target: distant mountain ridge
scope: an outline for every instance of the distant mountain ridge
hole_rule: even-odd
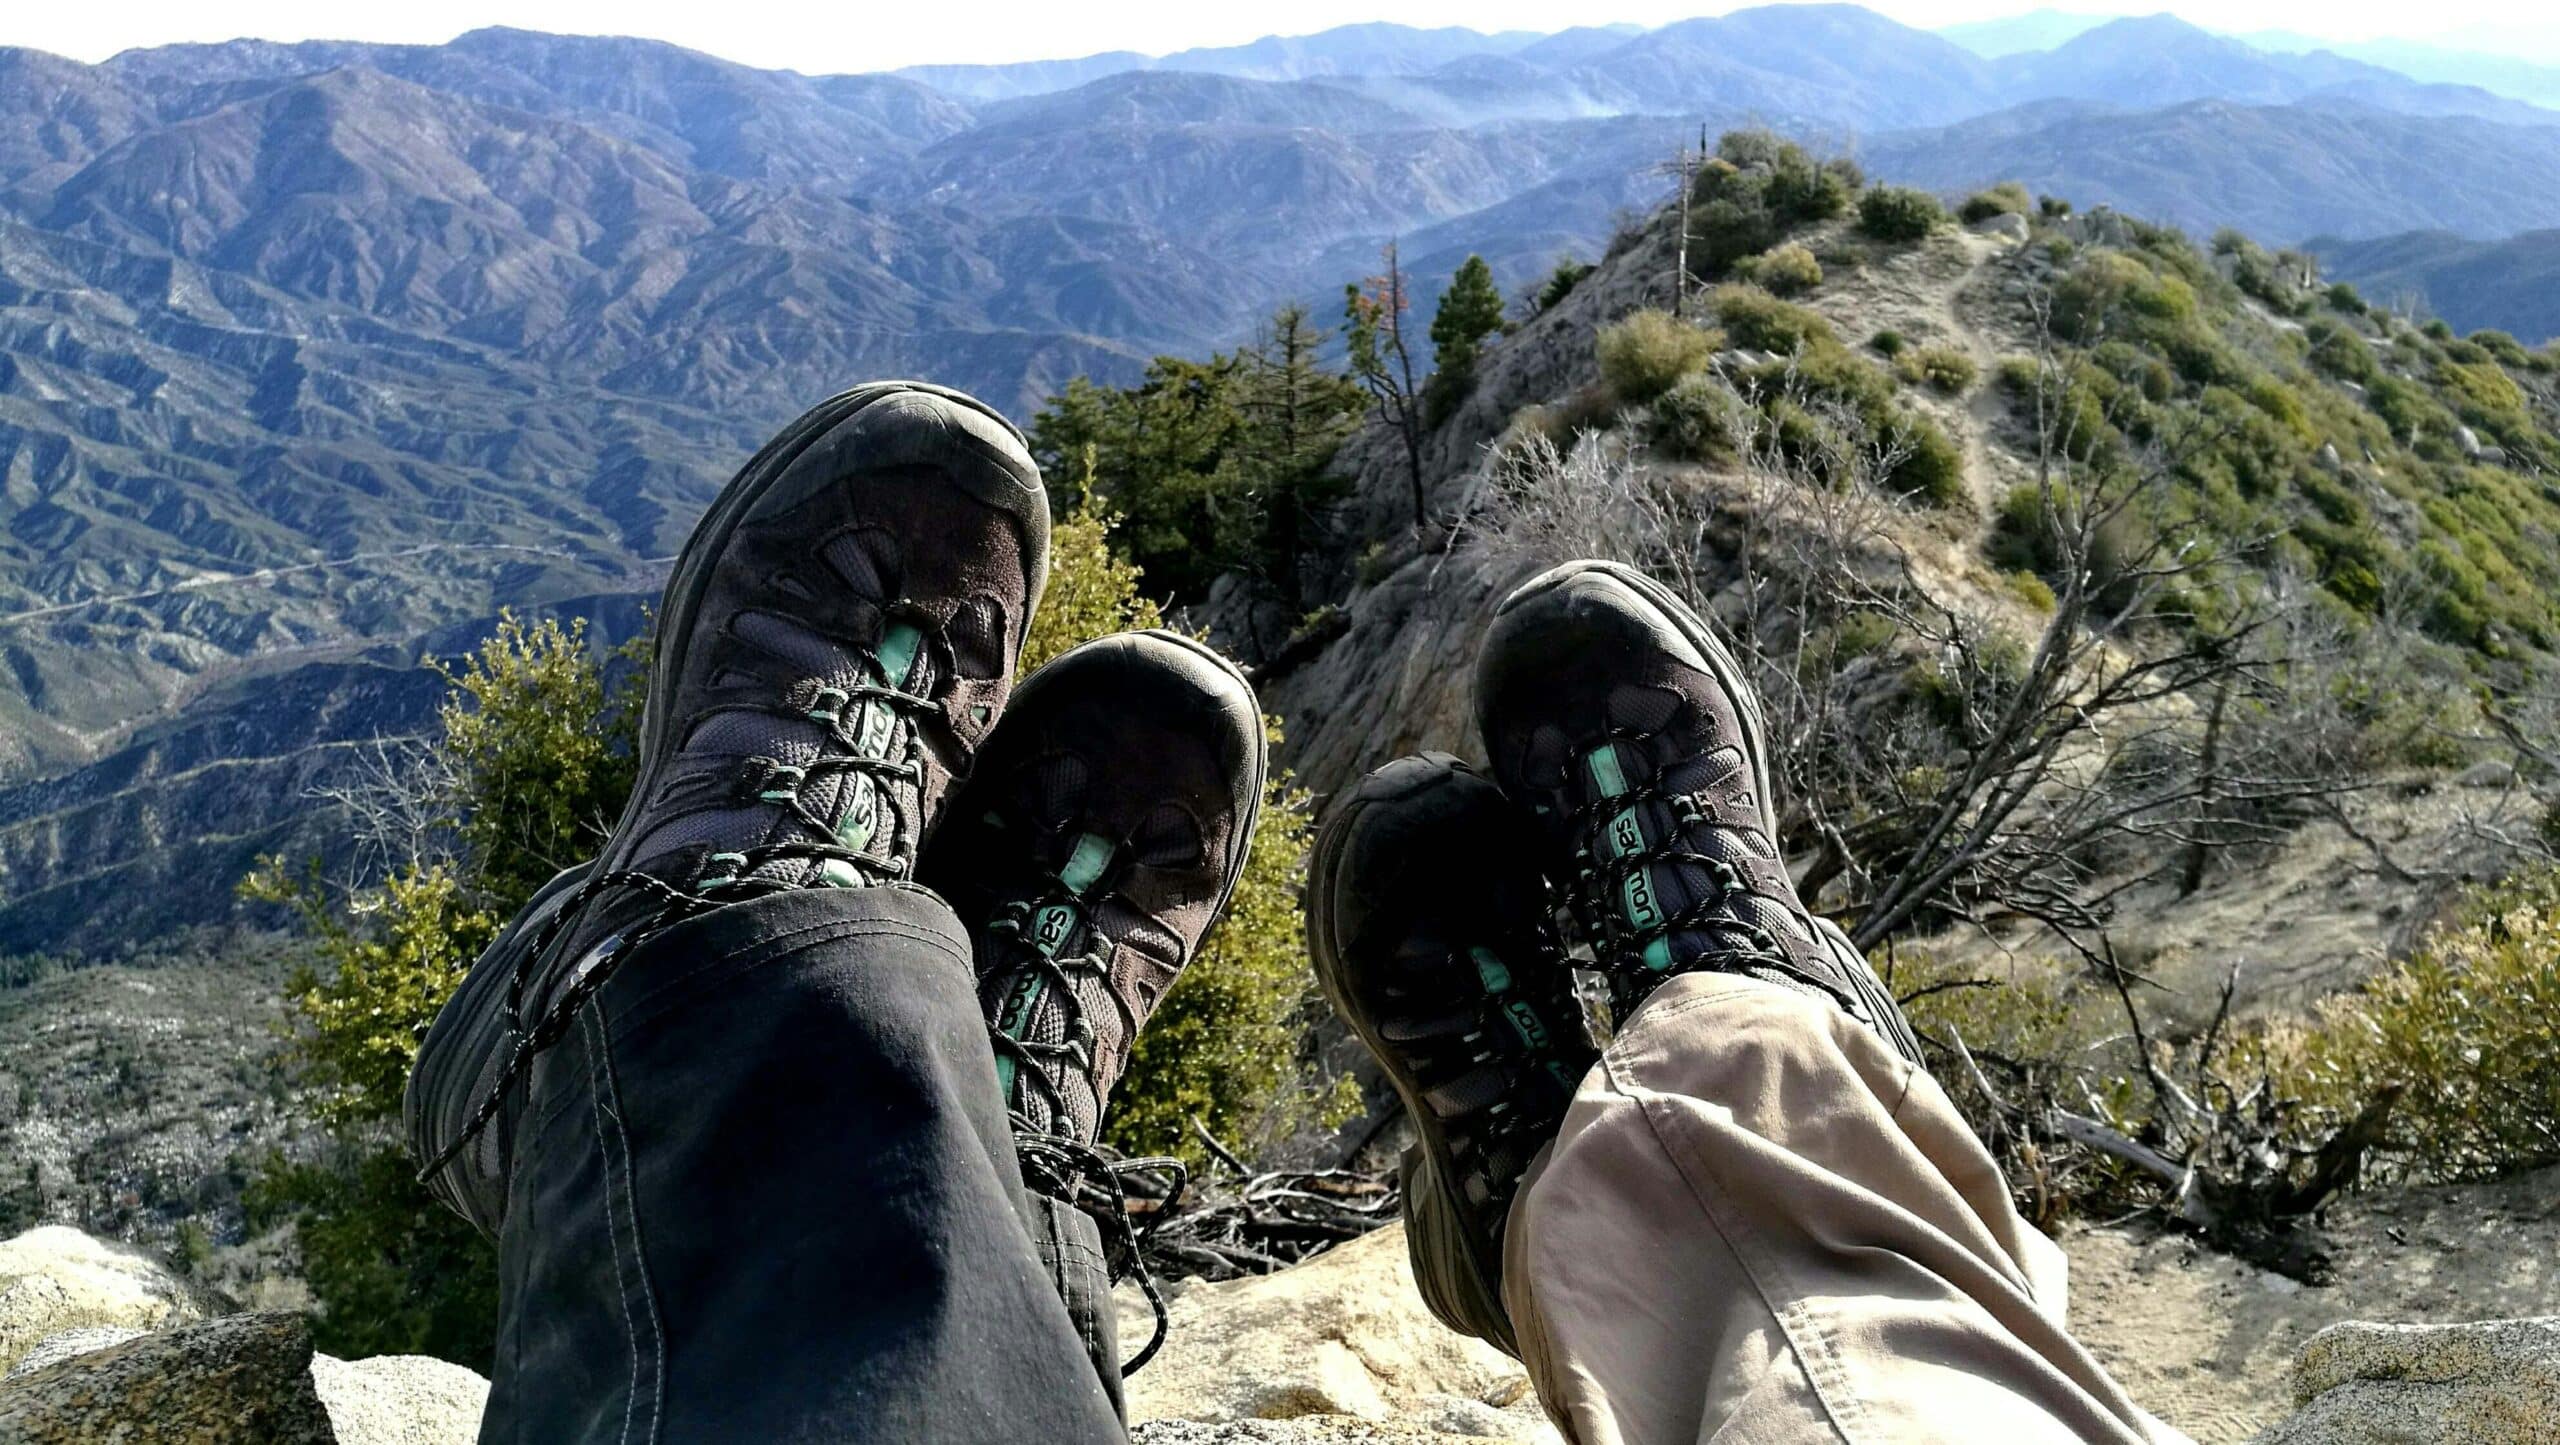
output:
[[[2503,329],[2531,342],[2560,337],[2560,229],[2547,229],[2495,241],[2472,240],[2446,231],[2419,231],[2358,241],[2316,238],[2306,244],[2330,273],[2358,285],[2373,302],[2397,306],[2418,302],[2460,330]]]
[[[127,52],[97,66],[0,48],[0,949],[109,946],[141,929],[223,915],[232,861],[301,836],[317,787],[373,736],[418,730],[435,689],[414,672],[422,654],[468,643],[500,607],[571,610],[627,630],[666,557],[727,471],[777,422],[851,379],[925,373],[1024,412],[1077,374],[1126,381],[1154,354],[1227,347],[1283,297],[1330,307],[1391,237],[1429,293],[1470,252],[1516,289],[1661,200],[1671,157],[1703,131],[1762,123],[1856,152],[1878,174],[1956,191],[2005,177],[2201,227],[2239,221],[2274,242],[2444,226],[2486,239],[2560,222],[2549,164],[2560,115],[2338,59],[2273,55],[2158,21],[2097,26],[2052,49],[1993,59],[1850,5],[1749,9],[1646,31],[1601,25],[1541,36],[1369,26],[1178,55],[828,77],[759,70],[653,42],[480,29],[440,46],[240,41]],[[121,894],[150,899],[149,920],[101,904]]]

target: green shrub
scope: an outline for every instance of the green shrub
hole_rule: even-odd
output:
[[[1844,161],[1818,162],[1802,148],[1765,131],[1735,131],[1722,138],[1716,155],[1703,164],[1693,183],[1690,217],[1692,266],[1698,276],[1724,276],[1738,262],[1771,249],[1794,230],[1842,214],[1864,180],[1853,163]]]
[[[1731,284],[1717,288],[1708,301],[1733,346],[1786,355],[1835,339],[1828,322],[1809,309],[1776,298],[1755,286]]]
[[[1952,347],[1937,346],[1905,351],[1896,361],[1896,374],[1908,384],[1924,385],[1945,395],[1960,395],[1971,388],[1978,378],[1978,368],[1970,356]]]
[[[1888,359],[1899,358],[1909,346],[1908,340],[1897,331],[1885,328],[1875,333],[1867,343],[1869,349]]]
[[[1739,278],[1759,285],[1776,295],[1785,296],[1800,294],[1819,286],[1823,279],[1823,269],[1812,252],[1802,244],[1790,242],[1738,264],[1734,272]]]
[[[2560,905],[2542,899],[2489,914],[2480,909],[2431,935],[2409,957],[2352,993],[2323,1002],[2313,1027],[2294,1037],[2281,1036],[2275,1053],[2285,1085],[2333,1122],[2351,1118],[2381,1089],[2401,1089],[2380,1152],[2419,1178],[2437,1182],[2483,1179],[2560,1162]]]
[[[1535,305],[1539,312],[1550,310],[1568,296],[1575,287],[1596,268],[1569,255],[1559,259],[1538,291]]]
[[[2485,329],[2472,333],[2467,340],[2501,365],[2513,369],[2529,368],[2533,356],[2514,335],[2501,330]]]
[[[1946,221],[1946,212],[1938,200],[1927,192],[1905,187],[1882,186],[1869,189],[1858,201],[1858,227],[1863,233],[1882,242],[1905,243],[1921,240]]]
[[[1719,461],[1731,457],[1748,433],[1747,405],[1725,384],[1706,373],[1693,373],[1680,379],[1653,403],[1648,437],[1652,444],[1671,456],[1694,461]]]
[[[2028,571],[2058,588],[2071,580],[2062,575],[2068,552],[2064,528],[2070,524],[2077,502],[2068,488],[2056,487],[2051,493],[2036,483],[2016,485],[2004,498],[1986,546],[1991,562],[2005,571]],[[2119,608],[2125,603],[2126,570],[2136,547],[2132,524],[2119,518],[2093,536],[2088,561],[2090,594],[2102,608]]]
[[[2332,309],[2344,314],[2359,316],[2365,315],[2369,308],[2356,287],[2344,280],[2332,284],[2326,289],[2325,298]]]
[[[1714,333],[1692,325],[1658,309],[1636,311],[1602,328],[1596,338],[1597,363],[1603,381],[1621,402],[1638,406],[1659,397],[1685,376],[1705,368],[1719,345]]]
[[[2069,217],[2072,213],[2073,207],[2069,201],[2056,196],[2047,195],[2038,197],[2038,210],[2040,215],[2050,220],[2060,220]]]
[[[2315,320],[2305,329],[2310,345],[2309,360],[2314,367],[2330,376],[2368,386],[2380,373],[2379,364],[2370,348],[2354,330],[2333,321]]]
[[[2050,586],[2033,572],[2020,570],[2004,574],[2003,581],[2011,593],[2038,611],[2049,613],[2054,610],[2057,600]]]
[[[1901,453],[1888,477],[1888,484],[1901,493],[1940,508],[1955,507],[1966,499],[1962,451],[1934,421],[1913,411],[1896,412],[1885,434]]]
[[[2023,185],[2015,181],[2006,181],[1970,196],[1958,210],[1959,219],[1968,224],[1978,223],[2004,214],[2029,215],[2035,203]]]

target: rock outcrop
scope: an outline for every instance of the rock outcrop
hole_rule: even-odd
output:
[[[1214,1424],[1295,1419],[1315,1434],[1195,1433],[1141,1433],[1146,1441],[1382,1441],[1436,1436],[1549,1443],[1558,1438],[1540,1414],[1519,1364],[1484,1343],[1452,1332],[1427,1313],[1413,1284],[1401,1227],[1379,1230],[1280,1274],[1183,1288],[1170,1303],[1171,1335],[1157,1359],[1127,1382],[1131,1421]],[[1123,1299],[1122,1338],[1143,1339],[1150,1322],[1142,1306]],[[1388,1423],[1419,1436],[1374,1433]]]
[[[2528,1445],[2560,1439],[2560,1318],[2427,1326],[2345,1322],[2322,1331],[2305,1346],[2294,1363],[2296,1414],[2259,1437],[2255,1445]]]
[[[103,1350],[84,1353],[0,1385],[0,1438],[16,1445],[73,1445],[77,1442],[115,1441],[120,1445],[334,1445],[339,1438],[312,1384],[313,1347],[307,1323],[297,1314],[271,1313],[230,1316],[145,1335]]]
[[[67,1227],[48,1225],[0,1244],[0,1443],[23,1445],[110,1440],[137,1445],[472,1445],[489,1389],[476,1372],[444,1361],[408,1355],[344,1361],[314,1351],[308,1324],[295,1314],[217,1314],[221,1305],[139,1249],[102,1242]]]
[[[204,1296],[140,1249],[98,1240],[65,1226],[41,1226],[0,1243],[0,1374],[6,1373],[42,1342],[74,1330],[110,1328],[141,1332],[202,1319],[213,1312]]]

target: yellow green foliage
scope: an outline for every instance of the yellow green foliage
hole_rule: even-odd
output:
[[[342,912],[314,874],[289,875],[269,859],[240,884],[243,897],[292,907],[312,932],[327,970],[304,964],[289,978],[286,1002],[296,1026],[289,1049],[325,1123],[336,1126],[394,1118],[426,1026],[467,971],[471,961],[494,936],[499,919],[465,901],[461,884],[442,862],[404,871]]]
[[[1595,341],[1600,376],[1620,401],[1634,406],[1650,402],[1667,391],[1683,377],[1704,368],[1718,346],[1717,334],[1689,324],[1659,309],[1638,310],[1602,328]]]
[[[2485,1178],[2560,1161],[2560,892],[2547,881],[2490,897],[2503,911],[2478,910],[2433,934],[2416,951],[2355,992],[2325,1001],[2310,1028],[2276,1033],[2268,1053],[2287,1091],[2301,1098],[2329,1123],[2350,1118],[2384,1087],[2404,1090],[2390,1120],[2383,1153],[2414,1177],[2439,1181]]]
[[[1824,341],[1837,342],[1829,323],[1812,310],[1777,299],[1756,286],[1735,284],[1718,287],[1708,302],[1735,346],[1785,355]]]
[[[1935,346],[1904,350],[1895,358],[1895,373],[1908,384],[1924,385],[1945,395],[1960,395],[1973,386],[1979,375],[1977,364],[1966,353],[1953,347]]]
[[[1800,243],[1788,242],[1737,264],[1734,271],[1737,277],[1760,285],[1775,295],[1786,296],[1799,294],[1819,286],[1823,279],[1823,269],[1812,251]]]
[[[1116,519],[1104,509],[1089,485],[1075,509],[1053,520],[1048,581],[1024,644],[1020,665],[1024,675],[1081,642],[1118,632],[1163,626],[1162,608],[1139,590],[1140,568],[1114,553],[1109,543]]]
[[[592,856],[628,797],[638,717],[630,698],[609,698],[605,674],[586,644],[584,618],[564,628],[553,619],[531,624],[503,614],[495,633],[456,670],[445,669],[450,691],[439,711],[443,758],[459,779],[454,818],[472,895],[508,910],[559,871]],[[625,657],[645,661],[637,645]]]

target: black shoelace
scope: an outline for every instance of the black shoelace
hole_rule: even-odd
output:
[[[1595,948],[1594,966],[1610,980],[1614,1012],[1621,1021],[1665,976],[1698,969],[1780,976],[1833,998],[1854,1017],[1863,1017],[1861,1009],[1835,981],[1805,970],[1764,928],[1741,917],[1734,904],[1757,893],[1730,860],[1701,851],[1689,842],[1696,831],[1721,826],[1707,816],[1694,795],[1667,790],[1656,772],[1617,794],[1595,796],[1573,809],[1567,827],[1577,840],[1577,872],[1567,893],[1573,914]],[[1617,905],[1627,881],[1650,867],[1698,866],[1712,879],[1712,889],[1677,912],[1644,926],[1629,921]],[[1674,815],[1669,835],[1628,852],[1604,848],[1608,827],[1619,814],[1655,803],[1667,805]],[[1704,949],[1659,968],[1645,955],[1680,934],[1718,928],[1742,935],[1744,943]]]
[[[1168,1309],[1144,1257],[1146,1237],[1170,1213],[1188,1181],[1188,1167],[1173,1157],[1128,1158],[1072,1135],[1066,1087],[1057,1071],[1062,1066],[1092,1079],[1094,1033],[1083,1017],[1083,998],[1074,985],[1080,976],[1107,980],[1103,991],[1120,1014],[1124,1038],[1134,1039],[1142,1023],[1118,990],[1108,987],[1109,948],[1103,945],[1060,958],[1033,946],[1028,931],[1043,903],[1077,897],[1062,879],[1053,875],[1041,898],[1010,902],[988,926],[989,935],[1003,941],[1005,955],[1020,961],[1045,984],[1044,997],[1056,1000],[1066,1019],[1063,1039],[1054,1042],[1016,1038],[1002,1027],[1001,1017],[990,1021],[990,1040],[1000,1059],[1011,1059],[1016,1090],[1035,1087],[1046,1100],[1052,1127],[1044,1128],[1009,1099],[1009,1117],[1026,1186],[1084,1211],[1103,1232],[1113,1280],[1134,1277],[1151,1308],[1155,1323],[1149,1342],[1120,1369],[1132,1375],[1155,1357],[1170,1330]],[[1165,1180],[1163,1198],[1143,1230],[1128,1214],[1126,1181],[1152,1176]],[[1008,996],[1021,979],[1018,973],[1009,980]]]
[[[795,821],[821,835],[832,834],[833,826],[810,809],[795,786],[783,797],[774,780],[778,773],[797,781],[839,773],[864,773],[875,779],[877,805],[892,815],[885,847],[877,833],[862,850],[821,839],[787,840],[711,857],[710,863],[727,871],[704,875],[687,889],[646,871],[623,869],[589,878],[554,912],[530,944],[517,954],[506,1000],[507,1036],[514,1042],[496,1080],[457,1134],[416,1175],[422,1185],[438,1175],[482,1133],[535,1060],[564,1037],[581,1006],[604,986],[638,946],[671,926],[726,905],[809,885],[754,874],[771,862],[809,862],[821,869],[843,867],[862,884],[896,881],[908,875],[917,823],[889,801],[888,785],[921,777],[921,743],[910,714],[932,707],[931,700],[875,684],[859,683],[852,687],[821,690],[814,710],[792,714],[829,723],[828,751],[803,767],[770,769],[756,796],[785,808]],[[606,940],[601,955],[574,975],[529,1028],[524,1017],[525,988],[570,922],[598,898],[619,889],[635,889],[658,899],[659,907],[631,927]],[[844,729],[854,703],[878,702],[889,707],[904,744],[896,758],[866,756]]]

